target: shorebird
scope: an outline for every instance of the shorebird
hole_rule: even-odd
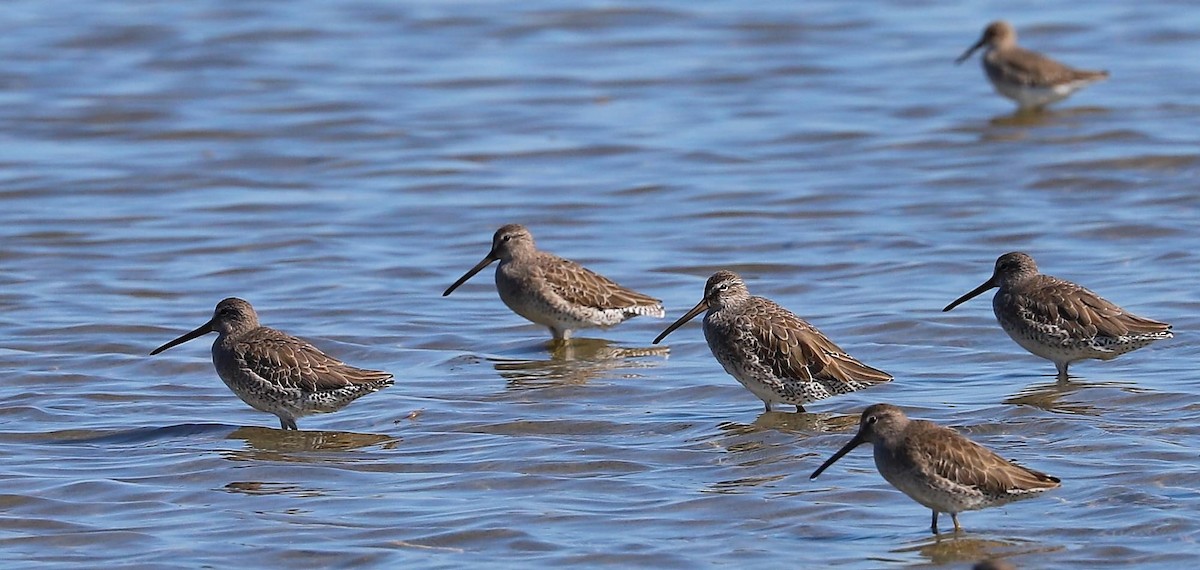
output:
[[[155,355],[168,349],[211,332],[217,332],[218,336],[212,346],[212,360],[219,376],[231,391],[253,408],[278,416],[282,429],[297,430],[296,419],[304,415],[337,411],[360,397],[387,387],[393,383],[392,375],[386,372],[361,369],[346,364],[325,354],[311,344],[277,330],[260,325],[256,312],[247,301],[237,298],[226,298],[217,305],[210,320],[196,329],[155,349],[150,354]]]
[[[498,229],[493,237],[491,250],[483,259],[445,290],[442,296],[448,296],[457,288],[491,263],[500,260],[494,277],[500,298],[513,312],[530,321],[549,328],[555,340],[568,340],[575,329],[613,326],[635,316],[644,315],[662,318],[665,314],[661,301],[623,287],[577,263],[537,249],[530,231],[519,224],[508,224]]]
[[[1158,340],[1172,338],[1171,325],[1132,314],[1083,287],[1072,282],[1041,274],[1033,258],[1023,252],[1010,252],[998,257],[991,278],[946,306],[943,313],[992,288],[999,288],[993,299],[993,310],[997,320],[1007,334],[1018,344],[1031,353],[1055,363],[1059,379],[1066,380],[1069,363],[1085,359],[1109,360]]]
[[[950,513],[956,532],[963,530],[956,515],[961,512],[997,506],[1047,490],[1060,487],[1060,479],[1012,463],[951,429],[923,420],[910,420],[899,407],[887,404],[875,404],[862,411],[858,433],[814,472],[809,479],[814,479],[836,461],[861,444],[872,443],[875,466],[886,481],[918,503],[932,510],[931,532],[937,534],[939,513]]]
[[[1107,71],[1095,71],[1074,69],[1036,52],[1018,47],[1016,30],[1006,21],[994,21],[987,26],[979,40],[961,55],[955,62],[960,64],[971,56],[977,49],[987,46],[981,62],[988,78],[998,93],[1017,102],[1020,110],[1035,110],[1064,99],[1087,85],[1106,79],[1109,75]]]
[[[652,343],[657,344],[673,331],[703,311],[708,311],[703,320],[703,331],[710,350],[726,371],[764,402],[766,411],[770,412],[774,403],[795,405],[798,411],[803,411],[803,405],[838,394],[848,393],[892,380],[892,375],[862,363],[848,354],[813,326],[769,299],[751,295],[741,277],[734,272],[723,270],[713,274],[706,283],[704,296],[699,303],[662,332]]]

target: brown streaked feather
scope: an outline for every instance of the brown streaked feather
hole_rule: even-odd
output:
[[[1080,80],[1097,80],[1109,76],[1107,71],[1078,70],[1033,51],[1014,46],[995,50],[987,56],[989,76],[998,81],[1032,87],[1047,87]]]
[[[997,454],[961,435],[957,431],[922,420],[913,420],[905,439],[905,446],[911,454],[925,458],[921,461],[913,461],[913,465],[923,465],[932,471],[931,475],[974,489],[989,497],[1000,497],[1057,488],[1061,485],[1059,479],[1006,460]]]
[[[662,304],[659,300],[623,287],[611,280],[577,263],[540,250],[535,264],[542,272],[550,288],[569,303],[603,310],[616,309],[625,309],[641,306],[656,306]]]
[[[778,377],[820,381],[827,386],[832,383],[840,388],[830,390],[836,393],[850,392],[859,388],[850,383],[871,385],[891,381],[892,375],[866,365],[851,356],[813,326],[772,301],[761,297],[752,297],[748,302],[743,315],[739,316],[739,326],[751,332],[761,346],[765,347],[769,354],[762,355],[762,361],[771,366]]]
[[[236,358],[242,367],[273,384],[281,387],[299,389],[305,392],[318,392],[339,389],[350,385],[383,382],[393,377],[387,372],[362,369],[346,364],[325,354],[314,346],[297,338],[267,327],[260,327],[246,333],[234,347]]]
[[[1045,275],[1038,275],[1021,284],[1017,292],[1001,296],[1000,303],[1015,304],[1023,316],[1038,324],[1060,328],[1073,338],[1089,338],[1099,336],[1117,338],[1128,335],[1168,331],[1172,325],[1134,315],[1083,287],[1071,282]]]

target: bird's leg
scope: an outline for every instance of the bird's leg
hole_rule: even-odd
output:
[[[281,429],[286,431],[287,430],[297,430],[298,432],[298,427],[294,419],[280,417]]]
[[[954,524],[955,530],[956,533],[961,532],[962,528],[957,518],[957,513],[951,513],[952,520]]]
[[[772,407],[770,402],[766,401],[764,401],[765,412],[770,412],[772,411]]]
[[[802,405],[798,404],[796,406],[796,413],[805,413],[805,411],[806,411]]]
[[[932,510],[932,516],[931,529],[932,533],[936,535],[938,532],[938,514],[939,514],[936,510]]]
[[[1068,375],[1067,371],[1069,363],[1056,363],[1057,373],[1057,379],[1060,381],[1064,381],[1068,380]]]

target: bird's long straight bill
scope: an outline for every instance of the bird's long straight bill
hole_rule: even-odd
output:
[[[181,336],[153,350],[149,355],[155,355],[173,347],[214,331],[212,321],[210,320],[196,329]]]
[[[814,479],[820,475],[823,471],[852,450],[865,442],[860,433],[857,434],[845,445],[813,472],[809,479]]]
[[[947,312],[966,301],[971,299],[996,286],[994,279],[990,279],[971,291],[963,295],[945,307],[941,312]]]
[[[708,309],[707,301],[702,299],[698,304],[669,326],[653,340],[652,344],[657,344],[672,332],[702,312]]]
[[[985,38],[981,37],[976,43],[969,48],[960,56],[955,60],[955,64],[960,64],[967,59],[978,49],[983,46],[985,42]]]
[[[445,290],[442,296],[448,296],[456,289],[495,260],[497,259],[490,254],[483,259]]]

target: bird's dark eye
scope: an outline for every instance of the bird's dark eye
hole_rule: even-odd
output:
[[[876,423],[877,421],[877,416],[869,416],[866,420],[866,424],[871,425]]]
[[[510,235],[503,235],[501,239],[502,242],[509,242],[512,236]]]

